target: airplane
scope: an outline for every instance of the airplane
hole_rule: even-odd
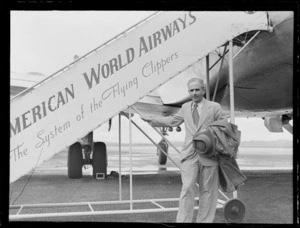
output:
[[[234,57],[233,62],[235,113],[236,117],[255,117],[264,118],[266,126],[270,132],[281,132],[283,126],[292,134],[292,127],[289,121],[293,119],[293,37],[294,17],[293,12],[268,12],[269,25],[273,31],[250,31],[233,38],[233,51]],[[229,70],[228,43],[226,43],[210,53],[206,57],[195,63],[171,80],[159,87],[133,105],[143,115],[151,115],[168,116],[177,112],[183,104],[190,100],[186,87],[187,82],[190,78],[199,77],[205,80],[207,87],[206,98],[220,103],[225,112],[229,115],[230,111]],[[93,178],[105,178],[107,171],[107,154],[105,142],[93,142],[93,132],[91,132],[70,146],[68,150],[68,178],[80,178],[82,174],[82,166],[88,164],[93,165]],[[158,145],[165,151],[158,150],[158,162],[162,165],[166,164],[168,148],[166,141],[162,139]],[[21,96],[27,93],[17,94],[31,86],[18,84],[11,79],[11,95]],[[42,80],[41,74],[32,72],[25,75],[31,83],[38,82],[37,77]],[[162,135],[166,135],[173,128],[160,128]],[[129,110],[124,110],[123,115],[128,116]],[[180,131],[181,127],[177,126],[175,131]],[[176,87],[176,93],[172,92]],[[256,12],[245,12],[251,14]]]

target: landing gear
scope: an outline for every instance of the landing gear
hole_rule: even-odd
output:
[[[93,165],[93,177],[97,179],[105,179],[107,175],[107,152],[105,143],[101,142],[95,142],[92,148],[92,144],[81,144],[79,141],[69,147],[68,152],[68,177],[72,179],[82,178],[82,169],[83,165]],[[90,157],[92,153],[92,158]]]
[[[67,162],[68,168],[68,177],[72,179],[81,178],[82,176],[82,168],[83,164],[82,151],[82,147],[80,143],[78,142],[76,142],[76,143],[70,146],[68,152],[68,164]]]
[[[93,177],[97,179],[105,179],[105,178],[107,175],[107,152],[105,143],[101,142],[96,142],[94,143],[93,154],[92,164],[93,168]]]
[[[167,161],[167,156],[158,148],[157,147],[158,161],[159,165],[165,165]],[[166,141],[162,140],[157,144],[167,153],[168,153],[168,145]]]

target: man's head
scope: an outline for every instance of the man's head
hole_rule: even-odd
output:
[[[205,86],[203,80],[202,80],[198,78],[193,78],[189,80],[187,84],[188,88],[188,91],[191,98],[194,102],[198,103],[202,101],[204,93],[205,93]]]

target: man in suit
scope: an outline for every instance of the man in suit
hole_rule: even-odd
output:
[[[219,177],[218,176],[218,163],[216,157],[207,158],[199,155],[195,150],[193,144],[193,137],[202,130],[204,130],[211,122],[225,118],[221,107],[218,103],[206,100],[203,96],[205,92],[205,86],[203,80],[196,78],[191,78],[187,84],[189,94],[192,100],[183,104],[181,109],[175,115],[167,117],[142,117],[143,120],[148,122],[153,126],[157,127],[166,126],[177,126],[184,122],[186,132],[185,141],[180,155],[181,167],[182,188],[180,196],[179,209],[176,220],[178,222],[192,222],[194,209],[194,198],[196,194],[196,184],[198,181],[199,187],[199,210],[197,215],[196,222],[202,222],[209,223],[214,221],[215,214],[218,196]]]

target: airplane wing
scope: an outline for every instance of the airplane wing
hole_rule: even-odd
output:
[[[23,73],[11,71],[10,74],[10,96],[11,98],[15,96],[28,88],[32,87],[33,86],[42,80],[46,77],[44,74],[37,72],[33,72]]]

